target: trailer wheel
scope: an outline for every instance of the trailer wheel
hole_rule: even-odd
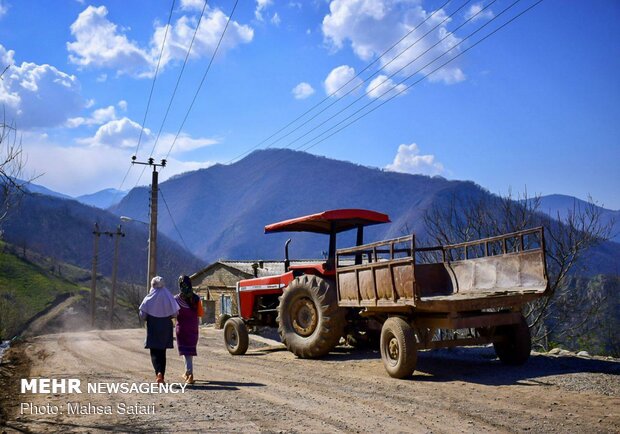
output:
[[[237,317],[233,317],[228,319],[224,325],[224,336],[226,347],[231,355],[242,355],[246,353],[249,344],[249,340],[247,326],[241,318]]]
[[[345,310],[338,307],[336,291],[328,281],[318,276],[304,275],[293,280],[284,291],[278,306],[278,329],[281,340],[286,346],[289,351],[302,358],[315,358],[325,355],[337,345],[344,331],[345,319]]]
[[[521,316],[520,323],[498,326],[495,331],[495,335],[503,337],[502,341],[493,343],[496,354],[502,363],[509,365],[523,365],[529,358],[531,350],[531,335],[525,318]]]
[[[412,375],[417,362],[417,354],[415,334],[411,326],[404,319],[397,317],[390,317],[384,322],[381,332],[380,345],[381,357],[386,370],[391,377],[398,378],[403,378]]]

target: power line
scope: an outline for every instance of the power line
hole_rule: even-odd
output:
[[[152,83],[142,124],[137,145],[134,155],[137,156],[141,141],[147,117],[153,93],[155,84],[164,50],[165,45],[173,11],[176,0],[172,0],[172,2],[162,44],[157,64]]]
[[[194,42],[207,6],[208,0],[205,0],[202,10],[186,54],[184,61],[168,104],[166,111],[150,153],[149,156],[152,157],[160,137],[176,94],[182,77],[190,55]],[[144,166],[136,182],[136,187],[137,187],[146,169],[146,166]]]
[[[319,141],[305,148],[306,151],[324,141],[376,110],[412,87],[425,79],[445,66],[472,49],[508,25],[541,3],[544,0],[539,0],[504,23],[461,52],[456,55],[413,83],[408,85],[370,110],[358,117],[351,122],[330,134]],[[522,0],[517,0],[497,16],[498,17],[505,11],[513,6]],[[393,88],[383,94],[387,93],[395,89]],[[321,136],[319,134],[315,139]]]
[[[190,55],[194,42],[202,20],[205,11],[207,6],[208,0],[205,0],[197,25],[195,29],[188,49],[181,69],[168,105],[162,122],[160,127],[155,141],[152,148],[150,155],[152,157],[166,121],[172,104],[174,99],[180,82]]]
[[[378,70],[342,95],[335,99],[332,103],[298,126],[285,135],[281,137],[267,147],[270,147],[284,138],[286,138],[306,125],[323,113],[328,109],[352,93],[390,64],[403,55],[407,51],[435,30],[459,11],[469,2],[469,0],[438,24],[428,31]],[[446,39],[481,13],[498,0],[493,0],[490,3],[449,33],[405,65],[390,75],[382,82],[366,92],[368,94],[374,90],[419,59]],[[308,134],[315,129],[323,125],[334,117],[332,116],[322,123],[308,131],[307,133],[299,137],[285,147],[287,147],[301,138]],[[336,115],[341,113],[353,104],[349,105],[337,113]],[[354,101],[354,103],[360,100],[363,96]]]
[[[363,99],[371,92],[377,89],[418,60],[456,32],[498,0],[494,0],[474,15],[462,23],[453,30],[406,64],[391,74],[382,82],[376,85],[371,89],[367,90],[365,94],[360,96],[336,113],[332,115],[320,123],[311,128],[305,133],[288,143],[286,147],[288,147],[302,138],[315,131]],[[375,99],[365,105],[362,109],[374,103],[386,94],[394,90],[401,84],[422,71],[431,65],[436,61],[450,52],[488,25],[514,6],[522,0],[517,0],[510,5],[466,37],[454,44],[440,55],[434,58],[433,60],[406,77],[398,83],[392,86],[386,91]],[[354,114],[360,111],[358,109]],[[300,128],[296,128],[294,131]]]
[[[176,0],[172,0],[165,32],[158,60],[151,85],[146,107],[144,115],[134,156],[137,156],[140,146],[147,117],[151,102],[155,84],[164,50],[166,40]],[[118,190],[115,194],[114,201],[115,201],[125,182],[134,164],[130,164],[119,186]]]
[[[442,54],[385,92],[380,96],[327,130],[296,148],[298,150],[309,144],[304,150],[305,151],[315,146],[331,137],[379,108],[436,72],[456,59],[472,49],[533,8],[544,0],[539,0],[482,38],[466,49],[434,69],[423,77],[399,91],[357,118],[313,144],[312,142],[352,117],[372,104],[375,104],[381,97],[390,92],[395,91],[396,86],[408,80],[416,74],[430,65],[440,58],[447,54],[490,23],[498,18],[508,10],[522,0],[517,0],[503,10],[488,22],[451,47]],[[289,159],[291,156],[285,156],[265,169],[268,171]],[[338,113],[339,114],[347,108]]]
[[[334,96],[352,82],[373,65],[420,27],[424,24],[438,12],[444,8],[452,0],[448,0],[442,5],[434,11],[397,41],[384,51],[374,60],[367,65],[354,76],[334,91],[325,97],[319,102],[310,108],[268,137],[249,149],[224,163],[229,164],[238,159],[248,154],[280,133],[312,111]],[[390,63],[414,45],[426,35],[424,35],[389,62]],[[440,23],[440,25],[472,0],[467,0],[463,5]],[[378,70],[384,69],[385,65]],[[436,25],[431,31],[438,27]],[[374,76],[378,71],[373,74]]]
[[[219,39],[206,70],[196,91],[193,98],[175,137],[165,158],[167,160],[180,134],[191,111],[200,91],[209,72],[216,55],[229,25],[233,15],[237,7],[239,0],[235,0],[235,2],[231,12],[227,19],[226,24]]]
[[[188,247],[181,233],[178,228],[173,216],[168,205],[162,190],[160,189],[159,191],[171,220],[176,231],[185,249],[189,252],[191,252],[191,251]]]

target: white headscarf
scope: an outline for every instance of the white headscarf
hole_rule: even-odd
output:
[[[170,292],[165,286],[163,278],[159,276],[157,276],[152,279],[151,284],[152,287],[149,293],[143,300],[139,308],[141,317],[148,315],[156,317],[163,317],[176,316],[178,312],[179,307],[176,301]]]

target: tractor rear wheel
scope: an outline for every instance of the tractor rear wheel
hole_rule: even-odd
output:
[[[326,280],[318,276],[304,275],[293,280],[284,291],[278,307],[278,329],[281,340],[291,352],[301,358],[316,358],[326,354],[337,345],[344,331],[345,321],[345,310],[338,307],[336,289]]]
[[[224,336],[226,347],[231,355],[242,355],[246,353],[249,343],[249,339],[247,327],[244,321],[238,317],[234,317],[228,319],[224,325]]]
[[[381,331],[380,348],[381,356],[385,369],[391,377],[398,378],[402,378],[410,376],[414,372],[417,361],[417,351],[415,334],[412,327],[404,320],[398,317],[390,317],[384,323]]]
[[[531,350],[531,335],[525,318],[522,315],[519,323],[507,325],[498,326],[495,331],[495,335],[501,337],[501,341],[493,343],[496,354],[502,363],[509,365],[523,365],[529,358]]]

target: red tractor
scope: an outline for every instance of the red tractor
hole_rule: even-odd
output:
[[[389,375],[400,378],[410,375],[415,368],[418,349],[423,349],[492,343],[500,360],[508,364],[522,364],[528,359],[531,348],[529,329],[521,313],[522,305],[548,293],[543,228],[536,228],[465,243],[442,246],[418,247],[414,235],[363,245],[363,227],[391,222],[386,214],[360,209],[343,209],[323,212],[267,225],[264,233],[295,231],[330,235],[327,261],[311,264],[291,265],[288,255],[289,239],[285,246],[284,275],[242,280],[237,285],[239,317],[230,318],[223,327],[227,350],[234,355],[244,354],[248,347],[248,326],[274,326],[289,351],[302,358],[315,358],[325,355],[337,345],[342,337],[358,342],[379,336],[382,360]],[[336,235],[348,230],[357,230],[356,247],[336,250]],[[466,329],[463,334],[442,331]]]
[[[231,354],[244,354],[248,346],[247,326],[273,326],[278,328],[281,339],[290,351],[302,358],[314,358],[327,354],[339,341],[344,335],[345,331],[347,309],[339,308],[335,284],[336,268],[336,238],[338,233],[351,230],[357,230],[357,245],[363,245],[363,227],[390,222],[388,215],[372,211],[356,209],[342,209],[324,212],[288,220],[265,226],[265,233],[286,232],[310,232],[329,235],[328,257],[326,261],[303,265],[290,265],[288,254],[289,239],[285,246],[284,274],[270,277],[243,280],[238,283],[237,289],[239,316],[228,320],[224,327],[224,331],[227,348]]]

